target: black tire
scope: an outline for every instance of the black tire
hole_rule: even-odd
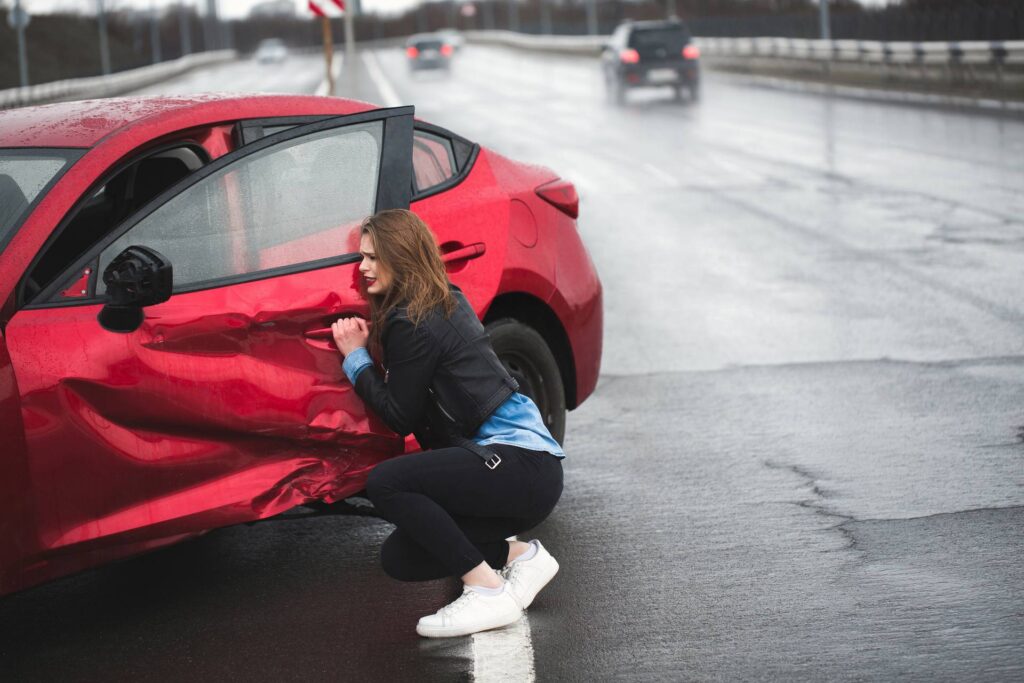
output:
[[[561,375],[555,357],[542,336],[534,329],[512,318],[502,318],[489,323],[486,327],[494,350],[505,368],[520,383],[520,392],[530,397],[537,405],[546,426],[558,443],[563,443],[566,421],[565,391]]]

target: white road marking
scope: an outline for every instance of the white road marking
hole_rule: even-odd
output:
[[[644,163],[643,166],[648,172],[665,182],[671,186],[677,186],[681,183],[676,177],[650,163]]]
[[[384,74],[375,53],[371,51],[363,51],[362,55],[364,62],[371,77],[375,84],[386,107],[396,107],[401,105],[401,101],[390,82]]]
[[[532,646],[528,617],[524,614],[516,623],[501,629],[473,634],[472,639],[473,660],[472,679],[477,683],[495,683],[500,682],[533,683],[535,679],[534,652]]]

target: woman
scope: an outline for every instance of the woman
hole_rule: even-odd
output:
[[[334,340],[344,357],[343,368],[361,398],[391,429],[402,435],[413,433],[426,451],[381,462],[368,476],[367,495],[384,517],[398,527],[384,542],[381,553],[384,570],[399,581],[421,581],[457,575],[464,583],[462,596],[447,606],[419,620],[416,631],[427,638],[464,635],[512,624],[558,570],[558,563],[538,541],[505,540],[537,525],[547,517],[561,496],[563,451],[547,430],[533,401],[516,391],[518,387],[497,358],[481,324],[461,291],[448,282],[436,241],[424,222],[407,210],[387,210],[366,219],[362,227],[360,272],[370,304],[372,326],[358,318],[342,318],[332,325]],[[367,346],[374,350],[384,374],[373,365]]]

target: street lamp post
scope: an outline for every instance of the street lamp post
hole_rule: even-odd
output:
[[[155,64],[162,62],[162,56],[160,30],[160,24],[157,9],[155,5],[155,1],[151,0],[150,5],[150,35],[151,45],[152,63]]]
[[[549,35],[553,32],[550,0],[540,0],[541,24],[541,32],[545,35]]]
[[[184,2],[179,2],[178,9],[180,44],[182,57],[183,56],[191,53],[191,45],[190,22],[186,6]]]
[[[11,15],[9,15],[8,20],[12,27],[16,29],[17,35],[20,85],[25,88],[29,85],[28,76],[28,60],[26,48],[25,33],[25,29],[29,21],[29,16],[21,6],[20,0],[15,0]]]
[[[104,4],[104,0],[97,0],[97,13],[99,36],[99,43],[101,62],[101,70],[103,75],[109,75],[111,72],[111,68],[107,30]]]
[[[596,0],[586,0],[586,14],[588,34],[593,35],[597,35],[598,31],[598,25],[596,5]]]
[[[819,10],[820,38],[823,40],[831,40],[830,23],[829,17],[828,0],[819,0]]]

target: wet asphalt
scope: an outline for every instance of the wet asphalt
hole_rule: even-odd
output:
[[[406,73],[400,51],[377,53],[379,67],[400,99],[416,104],[418,115],[518,159],[547,164],[578,184],[582,200],[580,228],[605,283],[606,331],[602,378],[594,395],[568,418],[565,494],[553,515],[535,531],[563,568],[520,623],[504,632],[445,641],[421,640],[413,631],[416,619],[455,597],[454,581],[401,585],[382,574],[375,553],[390,527],[373,517],[335,517],[227,528],[171,548],[31,589],[0,600],[0,679],[5,680],[835,680],[1018,680],[1024,676],[1024,303],[1024,123],[777,92],[710,75],[700,105],[673,103],[662,93],[636,93],[623,109],[605,105],[594,62],[468,47],[449,76]],[[356,94],[385,103],[370,72],[359,71]]]

